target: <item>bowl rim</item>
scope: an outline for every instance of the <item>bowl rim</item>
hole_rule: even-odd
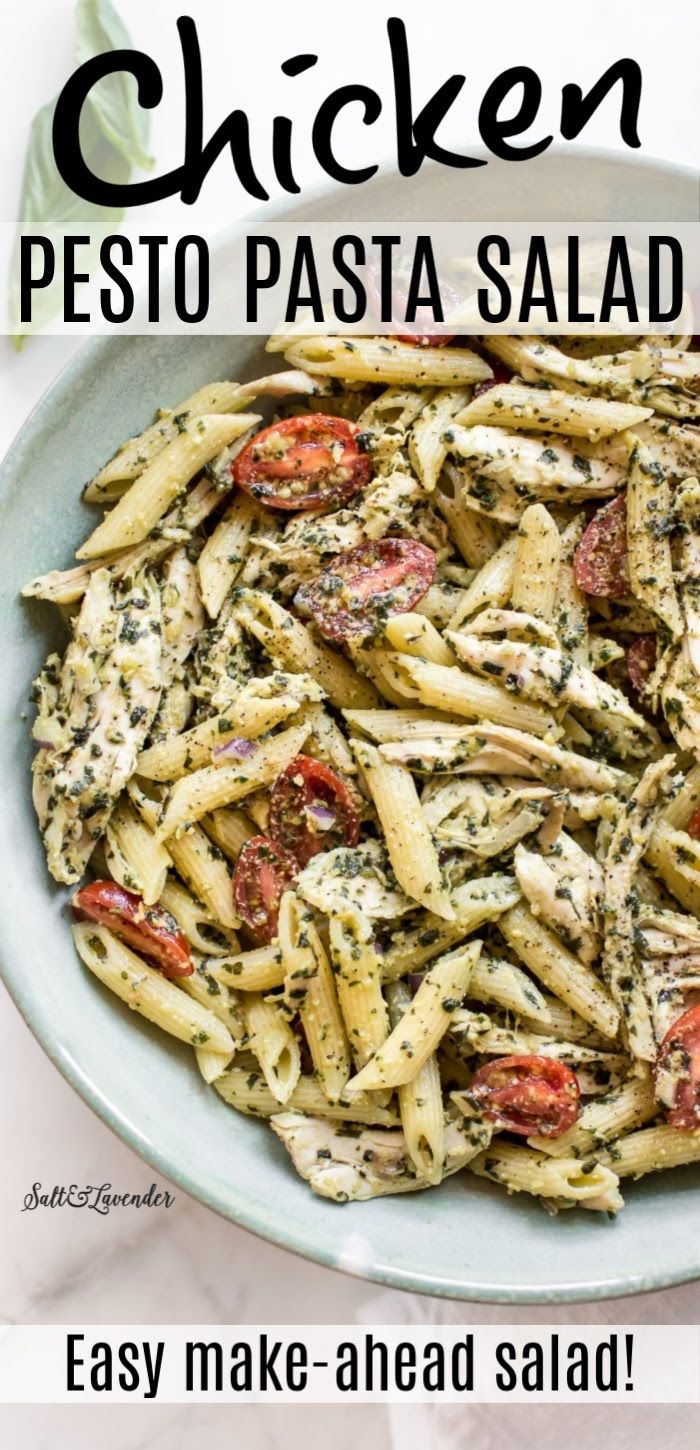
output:
[[[57,1040],[50,1014],[23,989],[23,975],[0,959],[0,977],[27,1027],[66,1081],[108,1128],[170,1183],[223,1218],[279,1248],[330,1269],[389,1288],[465,1302],[513,1305],[543,1305],[592,1302],[622,1298],[677,1286],[700,1279],[700,1267],[696,1252],[677,1250],[677,1260],[670,1269],[606,1277],[586,1283],[553,1281],[548,1283],[504,1285],[442,1277],[416,1269],[407,1270],[377,1259],[357,1265],[337,1258],[332,1247],[314,1241],[314,1228],[293,1228],[280,1216],[270,1221],[260,1210],[236,1201],[235,1184],[226,1198],[211,1184],[179,1165],[103,1094],[97,1081],[86,1074],[70,1052]],[[14,453],[36,422],[53,404],[56,391],[67,391],[92,365],[93,356],[110,344],[144,334],[107,334],[87,339],[58,370],[18,428],[0,466],[0,504],[14,477]],[[565,156],[576,165],[602,162],[655,171],[697,184],[700,173],[691,166],[650,156],[630,157],[620,150],[579,146],[570,149],[555,142],[546,155]],[[216,247],[224,247],[247,226],[303,210],[298,196],[278,199],[246,214],[217,235]],[[304,194],[303,208],[327,199],[341,189],[324,183]],[[397,174],[393,160],[380,163],[375,181]],[[428,164],[426,171],[439,169]]]

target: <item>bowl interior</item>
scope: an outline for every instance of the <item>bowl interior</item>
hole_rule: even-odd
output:
[[[102,339],[87,345],[53,386],[20,434],[3,467],[0,488],[3,567],[0,577],[4,691],[0,753],[5,805],[0,815],[0,955],[5,980],[25,1018],[61,1070],[102,1117],[163,1174],[235,1222],[323,1263],[401,1287],[439,1294],[517,1302],[591,1298],[640,1291],[694,1277],[700,1271],[691,1215],[700,1197],[700,1175],[695,1169],[661,1175],[629,1188],[627,1207],[616,1223],[581,1212],[551,1218],[523,1195],[513,1199],[466,1175],[448,1181],[438,1191],[340,1207],[316,1198],[295,1175],[281,1146],[263,1124],[234,1114],[200,1079],[190,1054],[135,1017],[91,978],[74,954],[66,920],[66,896],[47,877],[30,799],[28,723],[30,681],[61,634],[53,607],[17,599],[21,584],[44,569],[69,565],[76,544],[87,533],[92,512],[79,502],[80,486],[124,438],[144,427],[160,404],[176,402],[210,378],[225,376],[248,378],[267,370],[261,339],[216,337]],[[536,165],[530,191],[523,189],[522,168],[499,167],[482,168],[476,201],[472,186],[426,171],[410,185],[412,215],[535,216],[697,216],[697,182],[689,173],[581,156],[575,162],[552,155]],[[357,203],[366,216],[406,215],[403,187],[390,177],[380,179]],[[349,205],[347,196],[316,199],[313,216],[331,220]],[[301,207],[286,218],[309,216]]]

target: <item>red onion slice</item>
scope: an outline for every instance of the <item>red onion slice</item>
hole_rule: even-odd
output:
[[[305,806],[304,811],[310,823],[311,827],[324,832],[330,830],[336,823],[336,814],[328,807],[320,803],[313,803]]]
[[[244,760],[250,758],[256,751],[258,747],[256,742],[245,738],[235,737],[226,743],[214,748],[212,752],[212,759],[215,761],[231,759]]]

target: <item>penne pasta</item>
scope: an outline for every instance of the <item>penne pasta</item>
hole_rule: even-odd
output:
[[[468,989],[470,973],[481,951],[481,941],[473,941],[442,957],[433,964],[423,979],[409,1007],[386,1041],[348,1085],[351,1091],[365,1091],[400,1086],[413,1080],[437,1047],[442,1037],[449,1027],[452,1014],[457,1010]]]
[[[300,1076],[300,1049],[298,1041],[283,1013],[281,1002],[263,998],[258,992],[246,995],[244,1009],[249,1045],[259,1063],[267,1086],[278,1103],[285,1104],[292,1094]]]
[[[340,1098],[350,1077],[350,1057],[347,1038],[338,1002],[333,974],[323,945],[313,922],[313,913],[290,891],[282,897],[279,915],[279,938],[285,970],[285,996],[290,1009],[299,1012],[314,1067],[323,1085],[327,1097],[332,1103]]]
[[[110,847],[118,852],[126,867],[126,872],[122,884],[141,894],[146,904],[151,905],[161,898],[172,861],[168,852],[145,823],[140,818],[128,799],[121,801],[112,813],[106,829],[106,839]]]
[[[298,754],[308,733],[306,725],[291,728],[257,747],[253,753],[234,763],[205,767],[177,780],[165,803],[158,831],[159,839],[166,840],[211,812],[240,801],[253,792],[271,783],[291,760]]]
[[[624,1206],[619,1191],[617,1171],[599,1162],[587,1164],[575,1158],[552,1158],[515,1145],[499,1142],[472,1160],[469,1165],[470,1171],[480,1177],[488,1178],[504,1186],[509,1193],[523,1192],[558,1203],[571,1201],[584,1208],[612,1213]]]
[[[445,1125],[440,1072],[435,1054],[426,1060],[414,1079],[398,1088],[399,1109],[408,1155],[418,1175],[433,1187],[442,1180],[445,1152]],[[387,991],[392,1027],[398,1029],[411,1003],[411,993],[404,983],[393,983]]]
[[[634,427],[651,416],[652,409],[551,389],[542,390],[511,383],[498,385],[476,396],[458,416],[455,423],[463,427],[494,424],[499,427],[560,433],[573,437],[582,437],[595,441]]]
[[[329,942],[339,1004],[354,1065],[359,1070],[385,1041],[389,1031],[389,1019],[382,991],[381,963],[371,926],[358,909],[348,906],[331,917]]]
[[[619,1029],[619,1013],[609,993],[597,976],[566,948],[551,930],[534,916],[524,904],[520,903],[499,917],[499,931],[523,962],[546,987],[605,1037],[615,1039]]]
[[[333,1102],[329,1102],[320,1083],[315,1077],[301,1076],[285,1104],[288,1111],[309,1116],[321,1116],[327,1121],[394,1128],[399,1126],[399,1118],[395,1111],[378,1103],[375,1096],[353,1094],[351,1099],[340,1098]],[[217,1077],[215,1084],[217,1092],[228,1104],[244,1114],[266,1118],[270,1118],[279,1111],[279,1103],[267,1085],[262,1074],[235,1067]]]
[[[512,608],[550,622],[554,611],[560,564],[561,544],[559,532],[551,515],[542,504],[533,504],[525,510],[520,520],[513,569],[511,600]]]
[[[390,858],[397,880],[407,895],[448,921],[454,919],[455,912],[443,880],[436,850],[422,812],[415,784],[409,771],[400,765],[392,765],[383,760],[377,748],[359,740],[354,742],[354,752],[372,796],[384,833]]]
[[[77,553],[80,559],[92,559],[113,550],[136,544],[145,539],[195,475],[222,450],[260,421],[256,415],[211,415],[202,416],[183,427],[183,431],[159,453],[110,511]]]
[[[332,704],[338,708],[371,708],[376,702],[376,692],[368,681],[361,678],[343,658],[315,640],[308,629],[286,610],[258,591],[246,590],[239,595],[234,608],[235,616],[246,630],[250,631],[282,668],[307,673],[318,683]]]
[[[194,1047],[207,1045],[209,1049],[224,1055],[234,1053],[234,1043],[229,1031],[209,1009],[203,1007],[160,973],[148,965],[107,930],[92,923],[73,925],[73,937],[80,957],[91,972],[129,1007],[171,1035]]]
[[[422,387],[452,387],[487,380],[491,377],[491,369],[485,361],[465,348],[440,347],[435,349],[409,345],[386,337],[374,339],[362,337],[312,337],[295,341],[285,349],[286,360],[316,376],[341,378],[350,382],[375,382]]]
[[[245,495],[238,494],[228,508],[223,517],[207,540],[197,562],[197,566],[203,602],[210,618],[217,618],[242,566],[251,535],[260,518],[260,513],[252,500]]]

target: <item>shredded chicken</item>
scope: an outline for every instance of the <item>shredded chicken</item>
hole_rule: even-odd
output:
[[[574,789],[602,792],[623,788],[627,779],[622,772],[604,763],[544,741],[521,731],[484,722],[480,725],[453,727],[422,740],[414,737],[407,741],[388,742],[380,746],[380,753],[388,760],[405,764],[418,772],[448,771],[457,774],[486,774],[523,776]]]
[[[603,873],[596,860],[584,850],[565,832],[561,832],[551,850],[542,854],[527,850],[522,844],[515,847],[514,862],[516,878],[534,914],[540,915],[549,922],[571,950],[586,964],[590,964],[598,957],[601,942],[600,907],[603,885]]]
[[[556,705],[568,704],[579,708],[605,712],[625,722],[635,731],[648,736],[649,728],[643,717],[633,709],[624,695],[589,669],[573,663],[563,652],[539,645],[528,645],[508,639],[502,641],[482,640],[476,634],[446,631],[460,658],[479,673],[496,678],[508,689],[529,699]]]
[[[658,812],[670,789],[675,756],[669,754],[648,767],[628,802],[622,808],[610,841],[604,864],[604,894],[603,905],[605,929],[603,962],[613,996],[623,1014],[630,1050],[635,1057],[650,1061],[656,1058],[656,1044],[643,977],[639,966],[634,935],[636,907],[633,888],[636,871],[652,835]]]
[[[404,1133],[387,1130],[362,1129],[348,1134],[347,1126],[292,1113],[282,1113],[270,1118],[270,1125],[287,1149],[298,1172],[320,1196],[340,1202],[367,1200],[376,1197],[419,1190],[433,1185],[417,1175],[409,1156]],[[490,1143],[492,1131],[488,1124],[478,1117],[460,1122],[448,1121],[445,1126],[443,1178],[461,1170]]]
[[[160,593],[147,573],[119,584],[104,569],[93,572],[64,658],[51,656],[35,686],[39,712],[32,731],[37,750],[33,771],[33,796],[44,840],[50,872],[56,880],[70,885],[80,880],[95,843],[104,830],[119,793],[129,778],[154,719],[161,695],[162,618]]]

